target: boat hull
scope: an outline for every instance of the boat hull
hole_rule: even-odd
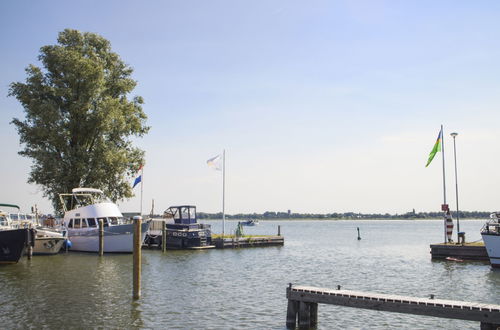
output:
[[[34,235],[34,231],[31,229],[25,228],[21,229],[1,230],[0,233],[0,264],[8,264],[17,263],[21,257],[24,253],[26,248],[33,243]]]
[[[495,233],[491,234],[486,233],[482,233],[482,236],[492,267],[499,268],[500,268],[500,235]]]
[[[133,240],[134,224],[125,224],[123,225],[119,225],[107,227],[104,228],[104,253],[133,253]],[[99,233],[98,229],[90,229],[85,231],[79,230],[70,230],[68,232],[69,239],[71,242],[71,251],[89,252],[99,252]],[[148,229],[149,223],[143,223],[141,228],[142,232],[141,239],[141,243],[144,239]]]
[[[49,237],[39,238],[37,237],[35,240],[35,245],[33,251],[33,255],[51,255],[59,253],[66,239],[66,238]]]

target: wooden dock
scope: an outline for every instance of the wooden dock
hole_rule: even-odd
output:
[[[256,236],[254,237],[246,237],[220,238],[213,238],[212,243],[218,248],[243,248],[254,247],[277,246],[284,246],[284,236]]]
[[[412,314],[480,322],[480,328],[486,330],[496,329],[500,328],[500,305],[467,302],[428,298],[420,298],[345,290],[341,290],[339,285],[338,290],[305,286],[294,286],[290,284],[286,291],[288,303],[286,324],[287,328],[295,328],[298,320],[299,327],[303,328],[316,327],[317,320],[318,303],[330,304],[350,307],[392,312]]]
[[[489,261],[486,249],[483,242],[478,243],[451,244],[450,243],[432,244],[430,246],[430,251],[432,259],[439,259],[454,258],[468,260],[484,260]]]

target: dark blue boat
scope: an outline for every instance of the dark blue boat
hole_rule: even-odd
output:
[[[212,248],[211,225],[197,223],[196,211],[196,207],[191,205],[182,205],[180,206],[172,206],[167,209],[161,219],[152,219],[150,227],[145,239],[145,244],[161,246],[162,240],[162,234],[161,227],[163,222],[166,222],[166,247],[172,249],[185,249],[208,248]]]

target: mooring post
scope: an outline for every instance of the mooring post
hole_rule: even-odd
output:
[[[298,310],[299,306],[299,302],[294,300],[289,299],[289,293],[291,289],[292,285],[290,282],[289,285],[286,290],[287,294],[288,301],[287,312],[286,323],[286,327],[290,329],[295,329],[297,321]]]
[[[277,236],[281,236],[280,224],[279,226],[278,224],[278,232]]]
[[[98,221],[99,225],[99,256],[103,256],[104,244],[104,224],[103,219],[99,219]]]
[[[299,302],[298,321],[299,327],[310,327],[311,325],[310,303],[309,303],[301,301]]]
[[[162,222],[162,242],[161,240],[162,248],[162,252],[165,253],[166,251],[166,241],[167,237],[166,226],[166,222],[164,219]]]
[[[318,303],[310,303],[310,324],[313,328],[314,327],[317,325],[318,315]]]
[[[26,229],[26,236],[27,252],[26,250],[28,260],[31,260],[33,255],[33,248],[35,240],[35,230],[33,229],[31,229],[31,225],[27,231]]]
[[[141,240],[142,232],[141,234],[142,216],[134,216],[134,226],[133,249],[133,299],[136,300],[140,298],[141,292],[140,284],[141,278]]]

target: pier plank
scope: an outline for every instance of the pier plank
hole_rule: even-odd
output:
[[[317,321],[317,317],[311,313],[311,305],[315,303],[314,312],[317,316],[317,304],[320,303],[350,307],[411,314],[481,322],[481,326],[496,326],[500,325],[500,305],[439,299],[403,296],[398,295],[363,292],[339,289],[338,290],[305,286],[291,286],[287,288],[287,297],[289,301],[300,302],[299,322],[301,318],[300,315],[307,315],[302,317],[303,321],[300,325],[307,323],[311,325],[311,318],[316,317],[315,322]],[[292,317],[288,315],[287,320],[291,321]]]

